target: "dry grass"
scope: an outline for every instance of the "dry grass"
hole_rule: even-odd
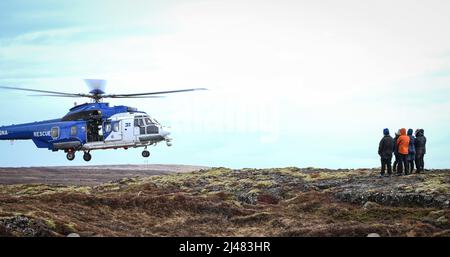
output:
[[[83,236],[365,236],[370,233],[378,233],[383,236],[450,236],[450,228],[447,221],[450,217],[449,208],[375,205],[368,209],[361,205],[338,201],[334,195],[333,188],[325,190],[318,189],[315,183],[346,181],[356,179],[368,179],[375,176],[373,171],[354,170],[350,171],[304,170],[293,168],[257,170],[252,169],[238,170],[217,168],[189,173],[142,178],[131,178],[91,187],[34,185],[0,186],[0,236],[60,236],[75,232]],[[416,184],[407,186],[411,192],[439,194],[448,197],[448,175],[431,174],[418,176]],[[17,226],[17,216],[26,220]]]

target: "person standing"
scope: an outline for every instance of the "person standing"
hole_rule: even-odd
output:
[[[416,172],[419,173],[424,171],[424,156],[426,153],[426,138],[424,135],[424,131],[423,129],[419,129],[416,135],[415,146],[416,154],[415,158],[416,164]]]
[[[407,158],[408,164],[408,169],[410,174],[412,174],[414,170],[414,164],[416,152],[415,145],[415,138],[413,134],[413,129],[410,128],[407,133],[408,137],[410,138],[408,154]]]
[[[390,135],[389,128],[388,130],[387,128],[383,130],[384,137],[380,140],[379,146],[378,153],[381,159],[381,170],[380,177],[381,177],[385,176],[385,171],[387,167],[388,176],[391,176],[392,174],[391,166],[392,156],[394,150],[395,142],[393,138]]]
[[[394,153],[395,159],[393,165],[393,172],[396,173],[397,171],[398,164],[399,160],[398,145],[396,143],[400,135],[400,129],[395,133],[394,142]]]
[[[398,146],[399,157],[399,161],[398,166],[397,175],[402,175],[403,169],[405,175],[408,175],[408,164],[407,159],[409,151],[409,145],[410,139],[406,134],[406,130],[407,129],[403,128],[400,131],[400,135],[396,142],[397,148]]]

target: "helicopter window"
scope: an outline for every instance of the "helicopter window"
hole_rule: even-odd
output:
[[[134,127],[140,127],[144,126],[144,122],[143,119],[135,119],[134,125],[136,126]]]
[[[119,132],[119,123],[114,123],[113,126],[113,131],[115,132]]]
[[[70,132],[71,130],[71,136],[76,136],[77,134],[77,126],[72,126]]]
[[[105,132],[107,133],[111,132],[112,128],[111,123],[110,122],[106,122],[105,125]]]
[[[55,127],[51,129],[51,137],[55,139],[59,137],[59,128],[57,127]]]
[[[150,118],[145,118],[145,121],[146,125],[152,125],[153,123]]]
[[[87,111],[83,111],[77,112],[70,114],[67,115],[62,118],[62,121],[68,121],[83,120],[87,120],[91,118],[99,118],[99,117],[101,114],[102,113],[98,110],[91,110]]]
[[[144,127],[140,127],[140,134],[143,135],[146,133],[146,128]]]
[[[160,131],[158,131],[158,127],[154,126],[148,126],[147,129],[147,134],[156,134]]]

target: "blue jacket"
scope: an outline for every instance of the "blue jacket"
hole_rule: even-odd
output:
[[[407,156],[408,161],[409,161],[415,160],[416,149],[415,148],[415,137],[411,135],[409,135],[410,141],[409,145],[409,149],[407,150],[409,150],[408,157]]]

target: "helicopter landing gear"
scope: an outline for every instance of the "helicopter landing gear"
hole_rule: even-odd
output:
[[[144,158],[148,158],[150,156],[150,152],[148,150],[144,150],[142,153],[142,155]]]
[[[83,159],[87,162],[89,162],[92,158],[91,154],[89,152],[85,152],[83,156]]]
[[[169,148],[170,147],[172,146],[172,138],[167,137],[165,138],[166,144]]]
[[[67,156],[66,156],[69,161],[73,161],[75,158],[75,153],[71,151],[70,150],[67,154]]]

